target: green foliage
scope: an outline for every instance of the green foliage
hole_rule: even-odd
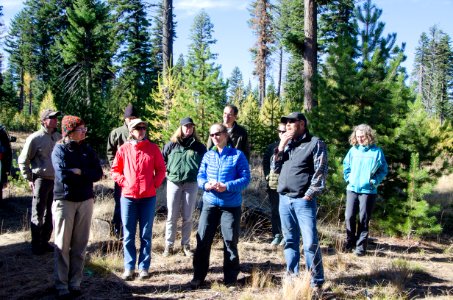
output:
[[[404,235],[409,238],[413,236],[426,236],[440,233],[442,229],[434,214],[439,211],[439,206],[432,206],[425,200],[425,196],[429,194],[432,190],[434,185],[428,171],[420,167],[419,153],[412,153],[410,167],[408,171],[401,169],[399,171],[400,176],[407,181],[407,188],[401,197],[395,196],[390,199],[386,209],[388,213],[387,218],[382,218],[379,223],[388,233],[398,235]]]
[[[264,140],[263,130],[264,126],[260,121],[260,111],[257,98],[253,94],[249,94],[246,98],[243,104],[240,108],[240,112],[238,122],[247,129],[248,136],[252,151],[259,153],[263,153],[267,145]]]

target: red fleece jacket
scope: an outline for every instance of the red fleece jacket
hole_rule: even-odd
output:
[[[144,140],[135,144],[128,141],[120,147],[117,152],[111,168],[111,175],[113,179],[122,189],[122,195],[125,197],[138,199],[152,197],[156,195],[156,190],[162,183],[165,177],[166,170],[165,163],[160,150],[157,145],[152,143],[148,140]]]

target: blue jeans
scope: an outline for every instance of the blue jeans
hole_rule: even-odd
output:
[[[154,217],[155,213],[156,197],[143,198],[139,199],[127,198],[122,196],[120,200],[121,204],[121,214],[123,226],[123,231],[124,237],[123,241],[124,253],[124,266],[125,270],[135,270],[136,260],[137,262],[135,241],[137,221],[139,225],[140,237],[140,248],[138,262],[138,270],[148,270],[150,266],[151,256],[152,232]]]
[[[224,284],[235,284],[240,270],[238,249],[237,246],[239,238],[241,213],[241,207],[223,207],[215,206],[207,202],[203,202],[203,206],[199,221],[197,236],[197,246],[195,252],[193,261],[194,275],[194,279],[198,279],[204,281],[209,268],[210,253],[214,237],[220,224],[224,244],[223,255],[223,262]]]
[[[284,195],[280,194],[280,198],[279,209],[283,235],[285,240],[284,254],[287,265],[287,272],[290,274],[299,274],[300,254],[300,235],[302,234],[304,254],[307,268],[311,273],[311,286],[324,284],[324,276],[321,253],[319,246],[316,224],[316,217],[317,209],[316,198],[310,201],[300,198],[291,198]]]

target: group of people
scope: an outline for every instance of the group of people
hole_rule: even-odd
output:
[[[211,247],[219,224],[224,244],[224,284],[235,285],[240,269],[238,247],[242,201],[242,192],[250,182],[250,146],[246,130],[236,122],[239,110],[233,104],[224,107],[223,122],[214,124],[209,129],[209,140],[206,146],[199,139],[193,119],[189,117],[183,118],[170,140],[161,150],[147,138],[147,122],[143,121],[130,103],[124,112],[124,125],[113,130],[108,137],[107,156],[111,168],[110,173],[115,183],[114,193],[115,205],[112,223],[113,234],[123,241],[124,257],[123,280],[133,280],[138,274],[139,279],[149,279],[153,224],[156,201],[156,191],[167,178],[167,204],[168,212],[166,224],[164,257],[174,254],[178,218],[182,217],[181,236],[181,251],[193,260],[194,274],[190,284],[193,289],[203,285],[208,272]],[[63,116],[61,123],[61,136],[57,131],[57,118],[62,113],[48,109],[41,114],[41,129],[28,137],[18,160],[20,170],[33,192],[31,224],[33,253],[38,255],[55,250],[55,286],[61,299],[79,293],[94,204],[93,183],[101,179],[103,173],[99,159],[91,147],[84,142],[88,130],[83,120],[76,116]],[[320,288],[325,281],[316,225],[317,199],[325,187],[328,167],[326,144],[319,138],[310,134],[306,117],[302,113],[294,112],[282,117],[277,129],[279,140],[269,146],[263,157],[263,169],[268,181],[268,192],[271,205],[272,245],[283,245],[288,275],[298,275],[300,271],[300,236],[302,235],[306,267],[311,273],[311,286]],[[365,255],[368,239],[368,225],[376,198],[377,188],[387,173],[387,165],[382,150],[376,146],[374,131],[367,125],[362,124],[354,128],[350,138],[351,148],[344,160],[344,177],[347,183],[346,220],[346,250],[355,249],[357,255]],[[193,214],[199,188],[203,191],[201,210],[196,237],[197,241],[195,251],[190,246]],[[140,247],[138,257],[135,242],[137,222],[139,226]],[[54,247],[48,243],[54,228]]]

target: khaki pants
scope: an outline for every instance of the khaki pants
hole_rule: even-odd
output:
[[[54,221],[55,249],[55,270],[54,274],[55,280],[55,287],[59,292],[66,291],[70,289],[79,289],[83,275],[83,271],[86,247],[89,239],[90,229],[94,203],[94,199],[90,199],[82,202],[75,202],[64,200],[55,200],[52,207]]]

